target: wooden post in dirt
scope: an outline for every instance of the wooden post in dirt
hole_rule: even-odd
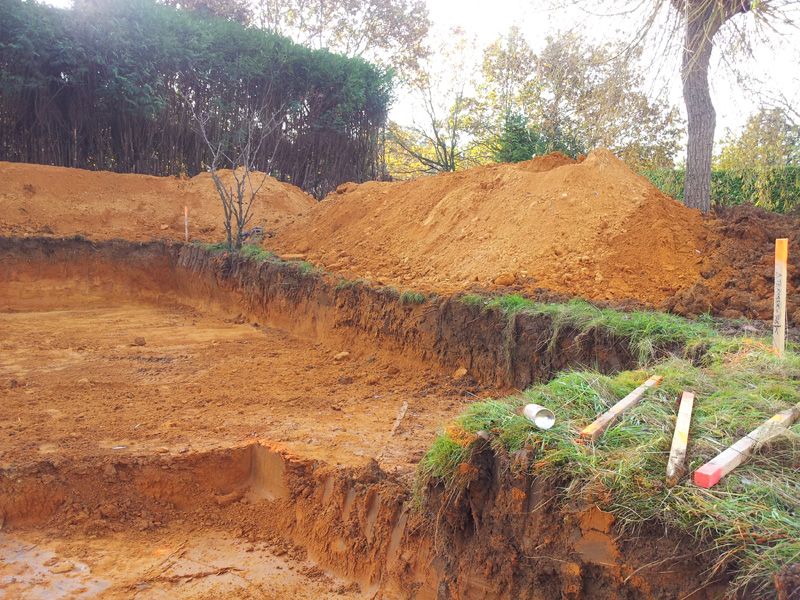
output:
[[[189,240],[188,217],[188,206],[185,206],[184,213],[185,236],[185,241],[188,242]]]
[[[624,411],[638,403],[643,397],[647,390],[660,384],[663,378],[660,376],[652,376],[643,384],[635,389],[613,406],[580,432],[580,441],[595,441]]]
[[[784,238],[776,239],[775,248],[774,304],[773,325],[773,348],[778,356],[783,356],[785,349],[785,343],[787,312],[786,305],[787,283],[788,239]]]
[[[684,391],[681,398],[667,469],[667,485],[674,486],[683,475],[685,471],[685,462],[688,439],[688,434],[690,426],[695,395],[689,391]]]
[[[778,428],[785,428],[791,426],[800,416],[800,402],[794,406],[775,415],[707,463],[695,471],[693,477],[694,482],[698,487],[710,488],[720,481],[720,479],[729,473],[746,460],[753,451],[757,443],[767,438]]]

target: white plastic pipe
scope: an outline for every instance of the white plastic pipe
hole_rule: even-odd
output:
[[[547,430],[552,428],[555,423],[555,416],[553,412],[545,407],[537,404],[527,404],[523,410],[523,415],[535,425],[538,429]]]

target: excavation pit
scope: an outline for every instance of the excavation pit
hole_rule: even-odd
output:
[[[29,598],[56,593],[108,598],[298,597],[475,598],[573,598],[663,597],[715,598],[725,589],[724,577],[694,591],[704,566],[674,549],[691,541],[644,530],[637,538],[616,530],[612,519],[594,507],[556,501],[562,482],[537,479],[534,469],[511,468],[520,460],[481,446],[459,470],[470,475],[467,492],[456,497],[439,488],[429,489],[423,506],[413,495],[414,469],[440,427],[474,400],[503,394],[568,368],[589,364],[608,372],[636,364],[624,339],[554,327],[543,316],[511,318],[446,297],[411,305],[389,290],[332,281],[290,262],[252,260],[191,245],[46,239],[0,240],[5,267],[0,278],[1,376],[4,410],[0,424],[1,582],[13,594]]]

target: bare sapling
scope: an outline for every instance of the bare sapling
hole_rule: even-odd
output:
[[[209,150],[211,159],[208,169],[222,205],[227,246],[231,250],[239,250],[247,236],[247,229],[253,216],[254,201],[269,176],[279,145],[279,136],[273,134],[278,131],[282,123],[276,113],[270,113],[265,105],[259,108],[248,107],[241,111],[239,122],[232,124],[231,131],[226,134],[214,135],[207,129],[212,115],[208,113],[201,114],[193,110],[192,114],[198,132]],[[231,169],[231,179],[226,182],[220,174],[221,169]],[[271,143],[271,149],[266,147]]]

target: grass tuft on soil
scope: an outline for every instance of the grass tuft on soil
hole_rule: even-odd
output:
[[[634,528],[648,522],[659,522],[674,531],[693,536],[716,553],[719,566],[733,564],[737,572],[733,587],[758,594],[770,585],[773,575],[785,565],[800,561],[800,451],[800,423],[782,432],[716,486],[708,490],[692,486],[689,475],[675,487],[666,487],[665,474],[680,394],[685,389],[697,394],[689,438],[687,465],[689,474],[774,414],[800,402],[800,355],[789,351],[783,360],[776,357],[764,342],[739,338],[713,338],[706,364],[699,366],[679,357],[668,358],[648,369],[605,376],[593,371],[566,372],[546,384],[534,385],[519,396],[473,404],[441,434],[419,465],[416,489],[424,491],[432,480],[453,488],[459,485],[459,466],[468,461],[481,439],[475,434],[488,431],[493,449],[509,452],[528,447],[534,452],[532,472],[561,483],[564,498],[604,499],[605,509],[613,512],[622,528]],[[612,426],[595,445],[582,446],[575,442],[581,429],[652,374],[662,375],[665,381]],[[550,431],[539,431],[519,413],[524,404],[532,402],[547,406],[556,413],[557,423]]]
[[[244,244],[239,252],[241,256],[255,261],[258,263],[275,260],[276,256],[272,252],[265,250],[257,244]]]
[[[488,297],[471,294],[460,297],[461,301],[469,305],[498,310],[509,317],[517,314],[540,315],[549,317],[552,321],[553,333],[552,339],[556,340],[560,331],[567,327],[583,333],[597,331],[629,341],[631,351],[641,365],[647,364],[656,358],[663,349],[678,348],[690,351],[695,347],[709,343],[718,336],[712,325],[706,320],[693,321],[674,315],[655,311],[641,310],[628,312],[599,307],[578,298],[565,303],[546,303],[536,302],[517,294]]]
[[[400,294],[400,298],[399,299],[401,304],[415,305],[424,304],[427,299],[425,295],[419,292],[409,291],[411,290],[406,290]]]

